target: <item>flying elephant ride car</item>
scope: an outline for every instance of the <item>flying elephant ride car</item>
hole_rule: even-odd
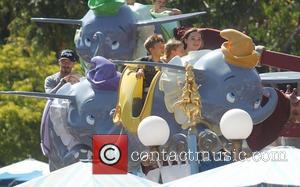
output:
[[[273,88],[263,86],[259,75],[255,69],[257,63],[265,64],[298,71],[298,67],[291,66],[299,62],[299,58],[266,50],[256,50],[251,38],[241,32],[230,29],[221,31],[208,28],[201,28],[205,45],[203,49],[181,58],[176,57],[167,64],[160,64],[148,62],[137,62],[127,61],[132,59],[136,45],[136,30],[138,26],[145,26],[172,21],[198,15],[204,13],[193,13],[154,19],[138,21],[130,7],[121,3],[110,15],[101,15],[91,9],[81,20],[44,19],[38,18],[32,19],[36,21],[75,24],[81,25],[81,29],[76,32],[75,40],[76,48],[87,67],[86,78],[75,84],[66,84],[55,94],[51,94],[27,92],[7,92],[1,91],[0,94],[31,96],[42,98],[51,98],[46,107],[42,120],[41,135],[43,151],[49,160],[51,170],[55,170],[83,159],[92,158],[92,135],[97,134],[127,134],[129,139],[128,152],[149,150],[140,141],[137,134],[139,125],[147,116],[159,116],[167,122],[170,130],[170,138],[164,146],[170,151],[174,149],[178,151],[174,146],[180,141],[183,145],[182,150],[187,151],[189,132],[195,135],[197,143],[195,150],[215,152],[227,149],[228,141],[223,137],[220,127],[222,116],[228,111],[238,108],[249,114],[253,123],[253,129],[250,135],[246,140],[252,151],[260,150],[274,141],[279,136],[284,125],[288,122],[292,109],[289,99],[281,92]],[[152,81],[144,103],[139,116],[133,116],[134,99],[142,97],[142,82],[135,77],[136,68],[140,65],[147,65],[158,66],[160,70]],[[156,165],[149,167],[138,161],[129,160],[129,172],[137,174],[143,169],[145,175],[156,169]],[[214,162],[209,163],[201,162],[197,166],[196,173],[219,165]],[[123,64],[127,65],[122,74],[116,70],[115,64]],[[279,62],[279,58],[284,58],[289,62],[284,64]],[[149,132],[154,136],[157,132]],[[106,59],[117,59],[111,61]]]

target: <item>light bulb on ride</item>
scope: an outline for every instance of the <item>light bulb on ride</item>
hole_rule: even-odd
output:
[[[144,118],[139,124],[137,132],[139,140],[141,141],[143,145],[148,146],[153,146],[164,145],[167,141],[169,139],[170,131],[168,124],[163,118],[156,116],[151,116]]]
[[[240,109],[232,109],[226,112],[225,112],[220,121],[220,128],[223,135],[226,139],[231,140],[237,140],[246,139],[251,133],[253,128],[253,124],[251,116],[245,111]]]

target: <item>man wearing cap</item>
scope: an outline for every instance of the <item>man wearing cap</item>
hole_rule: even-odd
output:
[[[79,76],[75,74],[72,73],[72,69],[74,65],[77,60],[77,56],[76,55],[72,50],[66,49],[61,52],[59,56],[58,60],[60,67],[60,71],[52,75],[48,76],[45,80],[44,88],[46,93],[56,93],[58,89],[64,85],[65,83],[69,82],[72,84],[76,82],[79,82]]]

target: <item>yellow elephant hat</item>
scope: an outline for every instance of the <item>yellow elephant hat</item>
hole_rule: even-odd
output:
[[[226,61],[228,63],[239,67],[248,68],[250,69],[255,67],[258,62],[259,58],[259,57],[255,49],[252,39],[248,36],[236,30],[232,29],[226,29],[222,31],[221,30],[220,35],[225,39],[229,41],[223,43],[221,47],[223,53]]]

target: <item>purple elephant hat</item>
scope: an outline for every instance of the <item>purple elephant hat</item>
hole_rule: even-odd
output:
[[[96,56],[91,59],[90,63],[92,67],[87,73],[87,78],[91,83],[93,87],[99,90],[111,90],[116,91],[118,90],[121,73],[116,71],[116,65],[111,62],[105,58],[100,56]]]

